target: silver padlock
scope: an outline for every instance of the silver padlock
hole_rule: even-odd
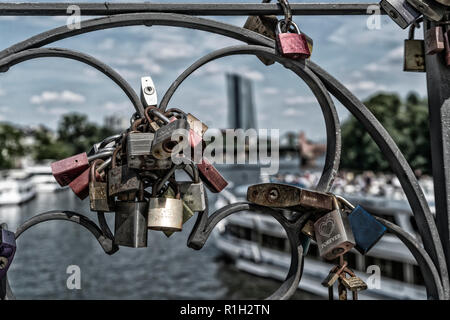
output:
[[[197,212],[206,210],[206,203],[204,191],[204,187],[203,182],[199,181],[197,182],[178,182],[179,186],[182,200],[188,205],[191,210]]]
[[[150,198],[148,212],[148,228],[153,230],[162,231],[168,231],[177,232],[182,230],[183,218],[183,204],[179,194],[178,194],[176,199],[168,198]]]
[[[380,5],[386,12],[390,16],[392,20],[396,23],[403,29],[407,28],[410,25],[422,14],[414,8],[407,0],[381,0]]]
[[[152,79],[150,76],[146,76],[148,77],[142,77],[141,80],[141,101],[145,108],[146,107],[151,106],[155,106],[158,104],[158,100],[156,88]]]
[[[147,239],[148,229],[147,225],[148,209],[148,202],[135,202],[117,201],[115,209],[116,210],[115,217],[115,229],[114,242],[116,245],[137,248],[147,247]]]
[[[417,10],[422,13],[428,18],[435,21],[439,21],[442,20],[446,12],[446,8],[434,0],[408,0],[409,3]]]
[[[180,151],[189,146],[189,131],[190,127],[186,119],[177,119],[165,125],[156,131],[155,137],[152,148],[152,154],[154,158],[161,159],[166,159],[171,157],[172,153],[176,154]]]
[[[355,239],[348,219],[345,213],[341,211],[337,199],[333,196],[333,201],[335,208],[334,210],[328,213],[319,219],[314,224],[314,230],[319,251],[320,256],[328,260],[332,260],[344,254],[350,250],[355,246]]]
[[[154,133],[129,132],[127,139],[127,164],[129,168],[136,169],[140,169],[144,166],[145,162],[144,156],[150,156],[151,152],[152,143],[154,139]]]

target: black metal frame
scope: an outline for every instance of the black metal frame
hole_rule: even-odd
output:
[[[38,57],[61,57],[77,60],[92,66],[110,77],[129,97],[138,113],[142,115],[143,107],[136,94],[128,83],[112,69],[94,58],[85,54],[65,49],[41,47],[62,39],[98,30],[135,25],[158,25],[183,27],[211,32],[243,41],[246,45],[223,48],[204,56],[183,72],[168,90],[159,107],[164,110],[181,82],[197,69],[214,59],[237,54],[251,54],[271,58],[293,71],[306,82],[315,95],[322,109],[327,129],[327,150],[326,163],[316,190],[329,191],[339,168],[341,148],[340,125],[334,105],[329,93],[336,97],[364,126],[386,157],[404,189],[416,220],[423,245],[396,225],[378,218],[388,229],[399,237],[411,251],[418,263],[424,276],[428,298],[433,299],[450,299],[450,285],[447,265],[449,240],[438,228],[416,178],[406,160],[391,137],[366,106],[338,81],[310,60],[303,63],[283,58],[276,54],[274,41],[254,32],[224,23],[192,16],[197,15],[237,15],[280,14],[283,10],[274,4],[135,4],[79,3],[83,15],[101,15],[106,14],[111,16],[81,22],[81,28],[71,30],[64,26],[40,34],[0,51],[0,72],[5,72],[15,64]],[[273,215],[284,227],[290,240],[292,257],[289,272],[285,282],[269,299],[288,299],[298,287],[303,268],[303,251],[300,241],[300,230],[306,220],[306,215],[294,221],[287,220],[280,212],[246,203],[228,205],[209,216],[207,210],[198,214],[197,221],[188,240],[188,246],[197,250],[202,248],[215,225],[222,219],[231,214],[242,210],[266,212]],[[113,254],[118,248],[112,245],[112,235],[103,216],[99,215],[100,230],[92,221],[77,213],[52,211],[32,218],[17,230],[16,237],[33,225],[53,219],[76,222],[91,231],[108,254]],[[369,6],[375,4],[292,4],[293,15],[366,14]],[[50,4],[16,4],[0,3],[0,15],[66,15],[66,10],[70,3]],[[0,286],[0,296],[8,298],[13,298],[11,290],[1,290],[6,286]],[[436,78],[444,72],[441,68],[435,68],[429,77]],[[441,87],[440,97],[448,98],[450,90]],[[443,173],[443,168],[436,168],[435,174]],[[448,189],[435,192],[448,195]],[[442,219],[443,215],[438,210],[437,219]]]

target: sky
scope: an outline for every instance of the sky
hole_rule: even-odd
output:
[[[170,106],[181,108],[194,114],[212,128],[227,128],[227,99],[225,77],[226,72],[236,72],[253,80],[258,128],[279,129],[282,134],[287,131],[305,131],[308,137],[316,141],[326,139],[323,117],[318,104],[307,86],[292,72],[279,65],[265,66],[254,56],[235,56],[220,59],[206,65],[183,83],[171,101]],[[422,96],[426,95],[425,73],[403,73],[403,43],[407,36],[407,30],[402,30],[387,16],[381,16],[379,29],[370,29],[367,25],[368,16],[323,16],[307,17],[295,16],[294,20],[302,31],[314,39],[314,50],[311,59],[343,83],[361,100],[381,91],[398,93],[403,97],[412,90]],[[6,73],[0,73],[0,120],[25,125],[43,124],[55,129],[62,114],[75,111],[87,114],[90,120],[102,124],[105,116],[115,114],[129,118],[135,110],[123,92],[109,79],[91,67],[71,60],[56,58],[42,58],[15,65]],[[68,48],[86,53],[110,65],[118,72],[139,92],[141,77],[149,75],[153,77],[160,98],[182,71],[203,55],[223,47],[242,44],[238,41],[202,31],[171,27],[151,26],[136,26],[97,31],[56,42],[49,46]],[[65,24],[67,17],[0,17],[0,46],[2,50],[33,35]],[[217,20],[242,27],[247,17],[210,17]],[[337,111],[342,122],[349,117],[349,113],[335,100]],[[216,0],[204,2],[261,2],[253,0]],[[199,2],[201,1],[171,0],[169,2]],[[28,2],[70,2],[45,0]],[[336,2],[332,1],[296,1],[289,2]]]

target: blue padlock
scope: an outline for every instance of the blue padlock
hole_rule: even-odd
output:
[[[16,242],[15,235],[13,232],[0,228],[0,280],[5,276],[11,264],[15,254],[16,248]]]
[[[378,221],[370,214],[359,205],[348,215],[348,217],[356,243],[355,248],[363,255],[367,253],[380,239],[383,236],[387,229],[385,226]]]

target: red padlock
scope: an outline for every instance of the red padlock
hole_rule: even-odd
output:
[[[281,24],[285,20],[279,20],[277,27],[277,35],[276,39],[279,53],[283,56],[292,59],[297,60],[308,59],[311,55],[310,50],[308,45],[306,37],[300,31],[297,25],[293,22],[290,22],[297,32],[291,33],[292,32],[282,33]]]
[[[201,177],[210,191],[214,193],[218,193],[222,191],[228,184],[228,183],[212,164],[205,158],[203,158],[201,163],[197,164],[198,169]]]
[[[89,166],[85,171],[70,183],[69,186],[76,195],[82,200],[84,200],[89,194],[90,169]]]
[[[52,173],[56,180],[60,186],[66,186],[82,173],[84,171],[89,168],[88,158],[86,153],[82,153],[71,157],[55,162],[51,164]]]

